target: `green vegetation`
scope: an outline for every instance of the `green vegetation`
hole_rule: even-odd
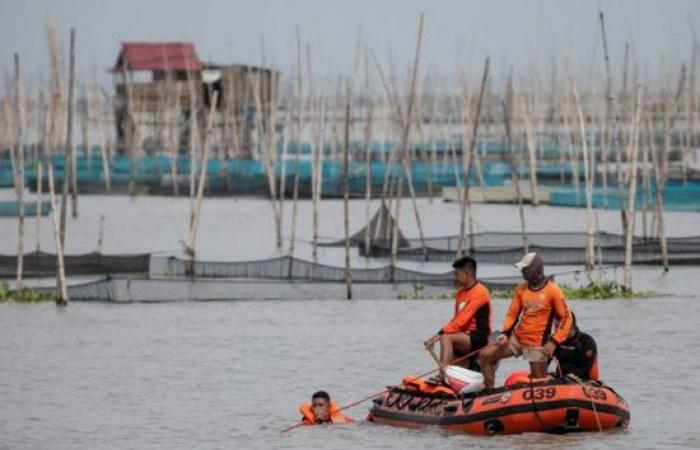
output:
[[[425,287],[420,283],[413,283],[412,288],[413,288],[412,292],[408,293],[401,293],[398,295],[398,299],[406,300],[437,299],[450,299],[454,298],[455,292],[451,291],[430,295],[425,295]]]
[[[646,298],[651,296],[652,292],[645,292],[629,291],[624,288],[624,286],[614,281],[593,282],[593,280],[584,286],[578,287],[565,284],[561,284],[560,287],[567,299],[594,299],[633,298]],[[492,292],[493,298],[512,298],[514,290],[501,290]]]
[[[605,281],[601,282],[590,282],[584,286],[578,287],[565,284],[559,285],[567,299],[594,299],[633,298],[649,298],[653,293],[644,291],[640,292],[627,290],[620,284],[614,281]],[[432,295],[426,295],[424,286],[419,283],[413,283],[413,292],[407,293],[400,293],[398,297],[400,299],[412,300],[429,299],[450,299],[454,298],[454,291],[450,291]],[[507,289],[503,290],[495,290],[491,292],[493,298],[512,298],[515,289]]]
[[[0,303],[8,303],[12,302],[21,303],[38,303],[53,300],[53,295],[50,293],[40,292],[33,288],[24,288],[18,291],[14,291],[10,290],[9,285],[5,280],[4,282],[0,283]]]

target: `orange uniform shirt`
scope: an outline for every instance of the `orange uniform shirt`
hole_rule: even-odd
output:
[[[559,286],[552,281],[547,281],[543,287],[537,290],[531,290],[525,282],[517,287],[503,324],[503,331],[507,334],[513,333],[521,344],[527,346],[543,346],[550,337],[559,345],[567,339],[573,322],[572,315],[565,298]],[[552,336],[551,332],[552,326],[555,318],[560,322]]]
[[[442,327],[443,333],[468,332],[480,332],[489,335],[491,331],[491,309],[490,294],[488,289],[481,282],[477,281],[473,286],[468,289],[463,288],[457,291],[455,298],[455,314],[452,320]]]

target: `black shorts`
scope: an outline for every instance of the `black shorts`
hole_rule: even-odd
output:
[[[488,337],[486,334],[478,332],[471,332],[467,333],[470,336],[471,346],[470,352],[473,352],[482,348],[488,343]],[[455,357],[465,356],[468,353],[459,352],[456,348],[454,351]]]

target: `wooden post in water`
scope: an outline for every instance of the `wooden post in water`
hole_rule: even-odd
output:
[[[37,201],[35,221],[36,231],[36,252],[41,252],[41,225],[42,215],[41,217],[43,201],[42,195],[43,185],[43,162],[39,161],[37,165]]]
[[[461,208],[460,233],[458,249],[458,254],[462,255],[471,253],[471,248],[473,244],[471,240],[471,232],[469,238],[469,245],[465,245],[466,239],[466,215],[471,206],[469,197],[470,177],[473,158],[481,115],[481,109],[486,85],[489,75],[490,58],[486,58],[481,83],[480,91],[477,103],[475,118],[474,117],[472,132],[468,149],[462,149],[467,151],[469,156],[467,160],[467,164],[464,170],[464,190],[461,199]]]
[[[96,248],[97,253],[102,253],[103,244],[104,236],[104,228],[105,216],[103,213],[101,216],[100,214],[99,228],[98,235],[97,250]]]
[[[413,113],[416,94],[416,90],[417,74],[419,66],[424,20],[424,15],[421,14],[419,22],[418,33],[410,84],[406,116],[402,118],[401,153],[399,157],[399,161],[406,177],[410,193],[422,247],[425,259],[427,259],[427,249],[424,238],[420,216],[415,199],[410,171],[408,168],[408,153],[410,132],[413,118]],[[391,277],[393,282],[393,275],[397,259],[401,198],[402,200],[402,189],[403,183],[402,176],[399,176],[396,191],[396,207],[392,234],[391,251]],[[401,118],[399,100],[395,100],[395,107],[398,112],[397,116]]]
[[[350,246],[349,223],[349,184],[348,175],[350,144],[350,135],[351,91],[348,83],[347,90],[347,96],[345,110],[344,150],[343,159],[343,176],[344,198],[343,202],[344,212],[344,225],[345,247],[345,269],[346,297],[348,300],[352,299],[352,278],[350,264]]]
[[[520,169],[519,159],[516,153],[512,135],[512,128],[511,123],[514,99],[513,76],[512,69],[509,75],[505,98],[502,103],[503,109],[504,124],[506,133],[506,141],[509,149],[511,172],[511,180],[513,185],[515,197],[518,207],[521,229],[523,245],[523,252],[528,253],[529,249],[524,212],[522,195],[519,177],[519,167]]]
[[[629,165],[627,178],[628,182],[627,220],[625,232],[624,279],[624,286],[627,291],[632,291],[632,265],[635,222],[636,193],[637,183],[637,160],[639,137],[640,112],[642,108],[641,86],[637,86],[635,100],[634,119],[631,138],[628,144],[628,161]]]
[[[70,40],[69,88],[67,107],[67,119],[66,140],[64,152],[64,169],[60,211],[60,235],[62,248],[65,248],[65,238],[67,206],[69,187],[71,183],[71,174],[73,170],[73,154],[72,131],[74,86],[75,66],[74,43],[75,36],[74,29],[71,29]],[[77,207],[75,210],[77,215]]]
[[[602,10],[599,15],[601,30],[603,54],[605,65],[606,82],[605,87],[605,112],[602,141],[601,160],[603,166],[602,175],[602,185],[604,193],[603,198],[606,203],[608,181],[607,183],[608,167],[608,155],[610,143],[610,129],[612,117],[613,100],[612,87],[612,79],[610,67],[610,62],[606,30],[604,16]],[[618,186],[620,182],[619,166],[618,169],[617,178]]]
[[[296,224],[298,203],[299,185],[300,160],[301,142],[301,117],[304,110],[302,91],[302,66],[301,41],[299,28],[297,26],[296,30],[297,52],[297,112],[295,132],[295,169],[293,185],[291,228],[290,235],[288,277],[291,278],[293,273],[293,267],[296,233]]]
[[[211,100],[209,112],[207,119],[207,124],[202,146],[202,151],[200,167],[200,171],[196,194],[187,242],[185,246],[185,252],[191,260],[195,259],[196,250],[195,248],[201,213],[201,208],[204,191],[207,180],[207,170],[209,154],[209,149],[212,132],[214,113],[218,99],[218,91],[214,91]]]
[[[14,115],[13,126],[14,124],[13,143],[16,163],[15,168],[14,181],[18,205],[18,236],[17,259],[17,267],[16,276],[17,290],[22,289],[23,285],[24,247],[24,223],[25,215],[24,194],[25,182],[24,159],[24,151],[22,143],[23,125],[21,106],[21,96],[19,56],[16,52],[14,55],[14,73],[15,77],[14,96]]]
[[[594,218],[592,206],[592,199],[593,177],[590,172],[589,159],[589,152],[588,148],[584,117],[575,81],[570,73],[569,80],[578,118],[584,169],[584,178],[586,197],[587,220],[586,227],[585,266],[589,279],[591,278],[591,273],[594,267],[595,256],[594,239]]]
[[[373,101],[371,97],[371,92],[369,70],[369,63],[368,50],[365,48],[365,78],[366,112],[364,133],[365,153],[365,234],[365,255],[370,256],[371,246],[370,214],[372,189],[371,172],[371,142],[372,130],[371,126],[373,117]]]
[[[78,195],[77,172],[76,155],[72,140],[73,128],[73,118],[75,107],[75,28],[71,28],[70,33],[70,55],[69,90],[67,118],[67,151],[69,152],[70,164],[70,170],[69,175],[71,198],[71,214],[73,218],[78,218]]]
[[[106,132],[104,124],[103,111],[101,97],[98,86],[96,76],[93,82],[93,112],[96,116],[96,121],[98,129],[100,151],[102,162],[102,170],[105,187],[105,191],[108,195],[111,191],[111,178],[109,154],[107,150],[107,143]]]
[[[52,213],[53,232],[56,251],[57,261],[56,286],[57,293],[56,298],[56,304],[59,306],[67,306],[69,301],[65,276],[63,248],[63,244],[61,236],[60,227],[55,192],[53,164],[51,161],[48,168],[49,182],[49,190]]]

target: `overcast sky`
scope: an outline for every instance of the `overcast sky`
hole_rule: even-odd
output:
[[[689,16],[700,21],[700,0],[626,0],[604,1],[529,0],[428,0],[259,0],[241,1],[127,0],[111,1],[93,0],[55,1],[27,0],[0,0],[0,66],[6,74],[11,69],[13,52],[19,52],[24,73],[37,79],[48,72],[48,58],[44,30],[44,16],[48,13],[54,22],[67,53],[69,28],[76,27],[79,75],[88,76],[91,67],[98,66],[102,74],[114,63],[121,41],[193,41],[202,60],[224,63],[261,63],[261,40],[264,44],[266,61],[287,73],[292,71],[296,60],[295,27],[300,27],[303,42],[310,44],[319,72],[330,74],[350,73],[357,36],[385,62],[390,57],[400,67],[407,67],[411,62],[419,14],[426,13],[422,68],[433,65],[444,73],[454,73],[459,65],[478,75],[484,56],[491,55],[496,72],[508,65],[540,64],[547,58],[569,54],[575,67],[590,68],[592,61],[599,68],[602,62],[597,13],[600,7],[606,15],[613,65],[619,68],[625,42],[629,40],[638,61],[656,74],[662,53],[677,61],[689,58],[692,38]]]

